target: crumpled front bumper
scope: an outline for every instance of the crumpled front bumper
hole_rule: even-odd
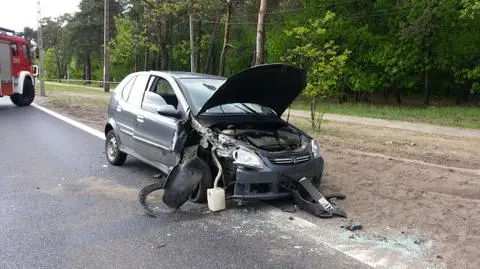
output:
[[[299,179],[305,177],[311,179],[313,184],[318,186],[321,179],[324,167],[324,161],[323,158],[313,159],[303,163],[284,165],[278,165],[267,162],[263,170],[259,170],[242,167],[237,167],[234,174],[235,180],[231,182],[227,189],[227,199],[256,200],[267,200],[291,197],[291,192],[280,187],[281,184],[290,181],[287,177]]]

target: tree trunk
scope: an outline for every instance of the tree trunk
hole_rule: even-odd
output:
[[[454,82],[453,87],[455,93],[456,99],[455,97],[456,101],[456,104],[457,106],[461,104],[461,87],[457,87],[456,82],[455,84]]]
[[[398,85],[398,83],[396,83],[395,88],[395,97],[398,104],[401,104],[402,103],[401,96],[401,89]]]
[[[144,70],[145,72],[148,68],[149,54],[149,52],[148,47],[145,51],[144,58]]]
[[[137,52],[138,54],[137,50],[137,46],[135,46],[134,59],[134,72],[138,72],[139,68],[138,69],[139,63],[138,57]]]
[[[195,35],[196,33],[194,46],[195,58],[194,57],[195,62],[196,72],[199,72],[200,62],[200,57],[201,35],[201,28],[202,26],[201,21],[197,21],[196,25],[196,29]]]
[[[159,58],[160,58],[159,66],[161,70],[167,70],[168,67],[169,55],[168,47],[167,42],[169,39],[169,28],[168,23],[169,25],[169,20],[167,19],[166,23],[161,24],[162,26],[161,38],[160,43],[160,54]]]
[[[257,31],[256,42],[255,65],[257,65],[265,63],[265,18],[267,10],[267,0],[261,0],[260,5],[258,16]]]
[[[425,70],[424,73],[424,104],[425,106],[429,106],[430,104],[430,99],[429,82],[429,75],[428,70]]]
[[[61,64],[60,57],[57,49],[55,47],[54,51],[55,50],[56,63],[58,72],[58,78],[62,79],[63,77],[63,70]]]
[[[204,73],[208,73],[210,71],[209,66],[211,65],[211,61],[215,44],[216,37],[218,29],[218,21],[219,17],[216,15],[214,19],[214,24],[212,34],[211,34],[209,47],[207,55],[205,62]]]
[[[196,59],[197,56],[196,55],[195,43],[194,26],[193,16],[191,13],[189,16],[189,27],[190,47],[190,52],[191,68],[191,72],[197,72]]]
[[[229,44],[230,26],[230,22],[232,10],[232,4],[231,0],[227,0],[227,8],[225,26],[224,37],[222,51],[220,56],[219,67],[219,74],[221,77],[224,73],[226,56]]]
[[[167,29],[166,40],[168,40],[169,44],[171,44],[173,43],[172,36],[174,26],[173,24],[174,18],[171,14],[169,17]],[[173,46],[167,46],[167,55],[168,59],[167,64],[167,70],[171,70],[172,64],[172,58],[171,56],[173,52]]]
[[[87,82],[87,84],[90,84],[91,78],[91,58],[90,54],[88,54],[86,60],[85,75],[85,79]]]

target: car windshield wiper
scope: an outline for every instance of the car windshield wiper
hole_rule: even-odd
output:
[[[250,107],[245,104],[241,103],[237,103],[239,104],[234,104],[235,106],[245,112],[249,112],[254,114],[257,115],[262,115]],[[243,108],[238,105],[242,105],[244,108]],[[244,109],[245,107],[247,109]]]

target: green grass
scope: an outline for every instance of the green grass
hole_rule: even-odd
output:
[[[319,111],[323,110],[326,105],[326,112],[330,113],[357,116],[385,119],[425,123],[456,127],[480,129],[480,107],[440,106],[437,107],[433,106],[424,108],[418,107],[383,105],[357,104],[346,103],[342,104],[330,104],[319,104]],[[297,102],[292,105],[293,109],[309,110],[309,105],[301,102]]]

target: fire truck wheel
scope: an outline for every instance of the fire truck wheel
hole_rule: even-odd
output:
[[[121,151],[120,150],[118,145],[116,136],[115,135],[113,130],[110,130],[107,134],[105,144],[105,152],[108,162],[115,166],[121,165],[126,161],[127,155],[127,154]]]
[[[25,79],[23,88],[23,92],[24,93],[20,94],[17,93],[11,96],[11,101],[16,105],[20,107],[25,106],[29,106],[33,101],[35,97],[35,93],[34,86],[31,80],[27,78],[28,79]]]

